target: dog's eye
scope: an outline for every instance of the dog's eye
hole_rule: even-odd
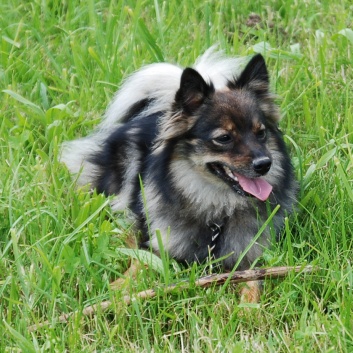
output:
[[[261,140],[264,140],[266,137],[266,130],[264,129],[260,130],[256,133],[257,138]]]
[[[227,134],[225,134],[220,136],[219,136],[215,138],[214,139],[215,142],[221,144],[227,144],[231,142],[232,140],[231,136]]]

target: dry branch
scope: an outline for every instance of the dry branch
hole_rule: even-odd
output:
[[[195,283],[191,283],[187,280],[161,288],[156,289],[158,290],[150,289],[139,292],[133,296],[125,295],[122,299],[122,303],[129,305],[135,300],[152,298],[158,295],[169,293],[175,290],[184,290],[193,287],[208,287],[212,285],[220,285],[226,282],[235,283],[247,282],[259,280],[280,278],[284,277],[290,273],[309,273],[316,269],[312,266],[297,266],[295,267],[277,267],[262,269],[256,269],[241,271],[236,271],[233,273],[214,274],[202,277],[195,281]],[[86,307],[82,312],[82,316],[91,316],[98,312],[104,312],[112,306],[113,301],[105,301]],[[75,311],[58,317],[58,322],[65,323],[72,316],[79,313],[79,311]],[[35,331],[42,327],[50,325],[50,321],[47,321],[28,327],[29,332]]]

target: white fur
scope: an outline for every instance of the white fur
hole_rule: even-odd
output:
[[[162,111],[167,111],[171,107],[180,84],[180,80],[183,70],[179,66],[166,63],[155,63],[147,66],[134,73],[126,80],[109,105],[104,118],[96,130],[90,136],[80,139],[63,143],[60,160],[65,163],[71,173],[78,175],[78,185],[84,185],[91,182],[96,172],[94,166],[86,159],[91,155],[100,150],[102,141],[120,124],[122,119],[132,105],[140,101],[147,98],[153,99],[153,101],[143,113],[144,116]],[[244,58],[233,58],[225,57],[222,52],[215,51],[215,47],[211,47],[198,59],[193,67],[200,73],[207,82],[212,82],[216,89],[221,89],[226,87],[227,81],[238,75],[241,70],[245,60]]]
[[[96,168],[94,164],[90,163],[88,160],[89,156],[99,150],[101,141],[98,140],[96,135],[91,135],[91,136],[63,143],[61,151],[60,160],[65,163],[67,167],[72,174],[77,175],[77,181],[78,185],[83,185],[90,184],[96,172]]]
[[[194,68],[201,74],[205,81],[209,83],[212,82],[216,90],[219,90],[226,87],[228,81],[239,75],[241,70],[243,69],[247,59],[246,57],[230,58],[232,57],[225,57],[222,51],[215,51],[215,45],[205,52],[202,56],[198,58],[194,66]]]

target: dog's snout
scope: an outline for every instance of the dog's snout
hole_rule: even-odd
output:
[[[253,160],[253,163],[252,161],[254,171],[262,175],[264,175],[270,170],[271,166],[272,163],[270,158],[268,157],[261,157]]]

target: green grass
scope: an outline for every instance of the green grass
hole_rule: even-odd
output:
[[[1,89],[0,150],[0,345],[0,352],[325,352],[353,352],[353,103],[353,9],[350,1],[320,1],[260,0],[248,5],[246,1],[169,0],[105,1],[9,1],[0,3],[0,85]],[[109,284],[127,269],[129,256],[118,248],[124,247],[126,237],[131,231],[123,215],[113,215],[104,196],[75,191],[74,182],[57,158],[60,143],[89,133],[97,123],[122,79],[144,64],[163,60],[188,65],[209,46],[216,43],[229,54],[246,55],[262,50],[264,41],[274,89],[278,94],[283,116],[281,127],[286,133],[301,188],[299,210],[287,222],[281,243],[275,244],[264,255],[267,266],[315,264],[323,269],[312,275],[292,275],[282,280],[266,281],[261,302],[244,314],[234,287],[229,285],[205,289],[194,288],[163,295],[127,306],[115,304],[111,311],[99,312],[94,317],[83,317],[82,311],[86,306],[108,300],[120,303],[123,295],[176,282],[186,278],[194,279],[208,271],[208,267],[184,270],[167,258],[155,259],[149,269],[143,269],[136,280],[128,281],[125,290],[111,292]],[[251,11],[258,13],[263,20],[261,26],[251,28],[245,24]],[[60,314],[78,312],[65,323],[57,322]],[[48,320],[49,324],[31,333],[28,327]]]

